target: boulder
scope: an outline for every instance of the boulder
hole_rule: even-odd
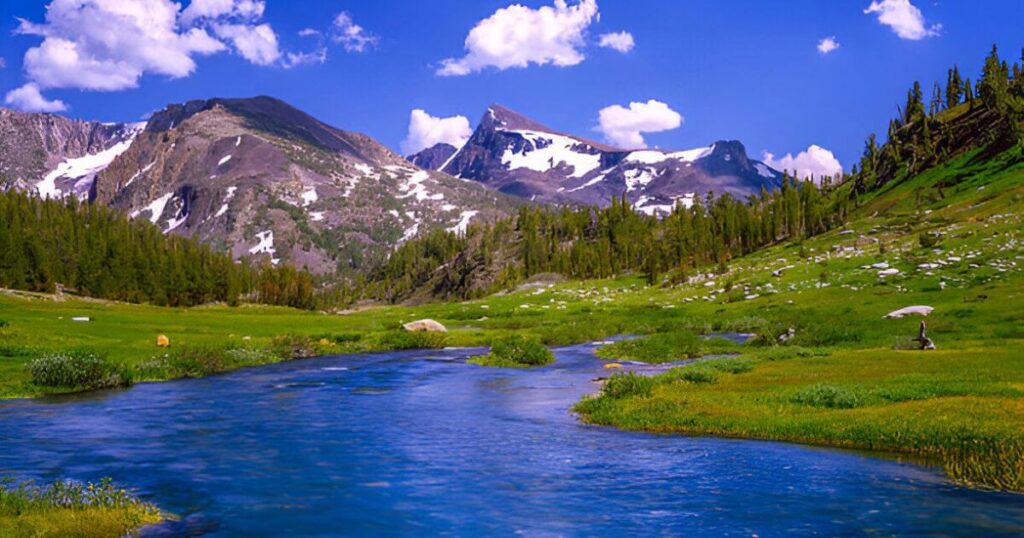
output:
[[[447,332],[447,329],[439,322],[429,319],[423,319],[404,324],[403,328],[408,331],[413,332]]]
[[[930,306],[917,305],[919,306],[911,306],[899,309],[889,313],[884,317],[887,319],[896,319],[911,315],[915,315],[928,316],[935,309]]]
[[[612,363],[608,363],[604,365],[605,370],[606,369],[620,369],[624,367],[622,365],[618,363],[612,362]]]

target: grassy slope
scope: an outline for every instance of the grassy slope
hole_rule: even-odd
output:
[[[536,334],[548,345],[575,343],[626,333],[668,335],[667,342],[687,342],[678,359],[694,353],[690,333],[731,330],[774,335],[792,326],[798,331],[787,347],[813,348],[818,356],[772,361],[791,354],[777,349],[747,349],[755,364],[750,372],[720,375],[712,384],[677,379],[656,385],[651,395],[593,399],[579,408],[586,420],[628,428],[757,437],[915,453],[940,458],[956,478],[1008,489],[1024,489],[1021,424],[1024,420],[1024,289],[1021,210],[1024,193],[1024,165],[1014,153],[979,163],[974,153],[906,182],[892,184],[866,203],[862,215],[847,228],[801,242],[781,245],[732,262],[726,275],[696,275],[689,284],[667,289],[644,287],[640,278],[558,284],[465,303],[375,308],[344,316],[299,312],[287,309],[214,307],[179,309],[80,301],[61,302],[0,295],[0,317],[11,324],[0,332],[0,397],[31,396],[54,390],[31,385],[23,364],[44,351],[83,347],[100,350],[122,365],[134,366],[161,352],[154,346],[156,334],[167,334],[174,345],[259,346],[282,334],[359,333],[360,343],[323,350],[329,352],[388,348],[387,336],[400,322],[429,317],[450,327],[445,345],[482,345],[505,333]],[[915,333],[920,318],[882,320],[886,312],[917,303],[937,308],[927,320],[939,352],[899,351]],[[816,385],[827,385],[855,397],[857,407],[841,409],[794,403],[795,395]],[[920,248],[917,235],[923,231],[944,233],[938,249]],[[882,261],[902,270],[901,275],[881,279],[870,265]],[[93,316],[93,323],[71,323],[70,316]],[[945,263],[937,269],[918,269],[919,263]],[[616,347],[600,352],[605,358],[616,358]],[[786,267],[778,278],[771,272]],[[933,185],[946,184],[941,193]]]

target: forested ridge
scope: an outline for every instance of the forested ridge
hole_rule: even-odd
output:
[[[915,82],[897,116],[890,123],[886,142],[880,145],[875,134],[869,135],[861,161],[842,177],[800,181],[786,174],[781,190],[739,200],[727,195],[699,199],[689,208],[678,205],[663,219],[633,212],[625,195],[605,209],[586,208],[562,209],[523,207],[515,218],[490,225],[471,227],[463,237],[439,230],[403,244],[382,267],[373,272],[364,288],[369,296],[398,301],[420,296],[459,299],[481,296],[505,288],[537,274],[551,272],[574,278],[602,278],[633,271],[647,274],[651,284],[678,282],[695,268],[721,265],[733,258],[782,241],[811,236],[843,224],[865,198],[890,183],[905,180],[972,149],[985,148],[984,159],[1024,142],[1021,125],[1024,120],[1024,59],[1011,65],[1002,60],[994,46],[976,83],[962,77],[957,66],[949,69],[945,88],[935,83],[931,101],[926,105],[920,83]]]
[[[62,200],[41,199],[35,196],[11,191],[0,193],[0,287],[52,293],[59,286],[70,292],[90,297],[173,306],[189,306],[214,302],[236,303],[242,301],[310,308],[315,304],[314,282],[310,275],[290,267],[256,266],[234,262],[229,255],[217,252],[193,239],[163,234],[160,229],[146,221],[132,220],[109,208],[80,202],[73,198]]]

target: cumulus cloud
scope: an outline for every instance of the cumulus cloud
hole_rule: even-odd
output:
[[[794,156],[788,153],[783,157],[776,159],[773,153],[763,152],[762,160],[769,166],[778,170],[788,171],[792,175],[802,179],[811,178],[818,180],[824,176],[836,177],[842,174],[843,168],[832,152],[817,145],[810,145],[806,150]]]
[[[623,53],[627,53],[633,49],[635,45],[634,37],[631,33],[624,31],[609,33],[603,34],[599,36],[599,46],[616,50]]]
[[[167,0],[52,0],[47,9],[45,23],[39,24],[22,20],[17,30],[19,34],[43,37],[41,45],[26,50],[23,67],[29,79],[41,88],[59,88],[66,87],[106,91],[118,90],[137,86],[139,78],[146,72],[178,78],[191,74],[197,68],[192,56],[216,53],[224,49],[224,45],[198,27],[179,33],[177,22],[179,5]]]
[[[217,24],[212,27],[216,35],[231,42],[238,53],[244,58],[253,64],[265,66],[274,64],[283,56],[279,48],[277,36],[269,24],[263,24],[254,26],[243,24]]]
[[[20,20],[16,34],[41,37],[42,41],[25,52],[23,65],[28,84],[19,89],[19,102],[54,108],[59,101],[34,100],[41,90],[56,88],[75,88],[94,91],[116,91],[136,87],[144,74],[164,75],[173,78],[187,77],[197,69],[196,57],[223,52],[231,47],[247,60],[258,65],[286,64],[309,60],[312,56],[285,57],[278,45],[278,37],[269,24],[259,22],[265,11],[264,0],[194,0],[182,11],[181,4],[171,0],[51,0],[47,6],[44,22]]]
[[[830,36],[822,39],[818,42],[817,49],[820,54],[825,55],[829,54],[837,49],[842,45],[837,41],[835,36]]]
[[[363,52],[368,48],[374,46],[378,40],[377,36],[368,32],[362,27],[354,22],[350,14],[346,12],[341,12],[336,17],[333,23],[333,28],[334,32],[332,38],[336,42],[342,45],[347,52]]]
[[[941,24],[933,24],[927,27],[925,19],[920,9],[915,6],[908,0],[875,0],[864,10],[864,14],[876,14],[878,22],[890,27],[900,38],[910,40],[920,40],[927,37],[931,37],[940,35],[942,28]]]
[[[677,128],[683,123],[683,116],[670,108],[667,104],[652,99],[646,102],[631,102],[628,108],[618,105],[614,105],[603,108],[599,113],[599,124],[595,129],[602,133],[608,142],[627,149],[638,149],[647,147],[643,137],[643,133],[659,132]]]
[[[265,9],[265,2],[261,0],[193,0],[181,15],[181,22],[186,25],[190,24],[200,19],[218,19],[226,16],[249,20],[256,20],[263,16]]]
[[[513,68],[525,68],[531,64],[544,65],[550,64],[561,67],[576,65],[584,60],[585,33],[587,29],[599,16],[596,0],[582,0],[571,6],[564,0],[555,0],[554,5],[533,9],[517,4],[499,9],[472,28],[465,40],[466,55],[461,58],[451,58],[443,60],[436,74],[444,76],[461,76],[490,67],[502,70]]]
[[[37,84],[29,83],[21,87],[7,93],[5,99],[6,104],[27,112],[58,112],[67,110],[68,107],[61,100],[48,100],[42,95]]]
[[[407,137],[401,143],[401,149],[407,156],[440,143],[446,143],[458,148],[464,145],[472,133],[468,118],[460,115],[444,118],[432,116],[422,109],[416,109],[411,111]]]

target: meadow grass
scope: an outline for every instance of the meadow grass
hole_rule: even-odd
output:
[[[83,483],[67,481],[57,481],[46,486],[38,486],[30,482],[16,483],[10,480],[0,481],[0,536],[15,538],[27,537],[38,538],[82,538],[123,536],[135,534],[141,527],[161,522],[165,517],[155,505],[143,501],[126,490],[116,487],[107,478],[98,483]]]

